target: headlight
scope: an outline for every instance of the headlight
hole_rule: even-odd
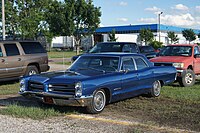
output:
[[[183,68],[184,67],[184,63],[173,63],[173,66],[176,68]]]
[[[26,91],[25,90],[26,86],[25,79],[21,79],[20,82],[20,92]]]
[[[83,83],[79,82],[75,84],[75,96],[79,97],[82,96],[82,84]]]

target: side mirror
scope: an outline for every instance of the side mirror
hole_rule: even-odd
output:
[[[194,58],[200,58],[200,54],[196,54],[195,53]]]

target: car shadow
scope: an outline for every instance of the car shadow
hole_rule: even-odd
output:
[[[18,83],[19,81],[19,79],[13,79],[15,80],[5,81],[1,81],[0,83],[0,87],[2,85],[6,85]]]
[[[13,96],[15,97],[0,98],[0,106],[6,107],[11,105],[15,105],[23,107],[27,107],[27,108],[31,107],[40,108],[45,110],[47,109],[51,109],[53,108],[54,110],[59,112],[60,113],[65,113],[63,114],[72,113],[85,113],[85,108],[69,106],[60,106],[48,104],[46,104],[36,101],[37,100],[28,99],[22,96]]]

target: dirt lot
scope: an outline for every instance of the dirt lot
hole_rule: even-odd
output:
[[[200,111],[194,113],[194,110],[199,110],[200,106],[199,104],[187,105],[187,103],[181,103],[178,101],[174,101],[160,97],[158,98],[149,98],[145,96],[140,96],[138,97],[119,102],[107,105],[105,109],[101,114],[95,115],[84,114],[83,108],[68,107],[64,107],[59,111],[68,110],[78,110],[78,113],[68,114],[66,116],[53,118],[44,120],[33,120],[29,119],[15,118],[11,116],[6,116],[0,115],[0,132],[60,132],[92,132],[119,133],[126,132],[128,133],[153,132],[200,132],[200,127],[198,126],[200,122]],[[18,95],[5,95],[0,97],[0,107],[3,108],[8,104],[17,103],[24,106],[39,106],[36,102],[28,100]],[[58,70],[65,70],[68,66],[57,65],[50,61],[51,71]],[[193,118],[190,118],[187,114],[192,114]],[[180,115],[183,111],[188,113],[182,114]],[[169,109],[164,108],[165,105]],[[59,110],[60,107],[55,107]]]

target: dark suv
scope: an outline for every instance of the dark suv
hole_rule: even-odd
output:
[[[43,47],[39,42],[31,41],[0,41],[0,81],[10,80],[11,79],[15,79],[21,76],[31,75],[36,74],[42,72],[48,71],[49,69],[48,62],[48,58],[46,50]]]
[[[136,53],[140,53],[138,46],[136,43],[126,42],[105,42],[101,43],[98,43],[89,51],[86,53],[97,53],[112,52],[121,52]],[[75,55],[77,56],[73,56],[71,60],[72,60],[72,62],[76,60],[80,55]]]

